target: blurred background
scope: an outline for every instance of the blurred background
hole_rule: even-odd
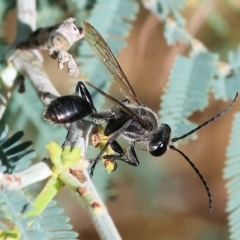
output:
[[[136,239],[141,240],[145,239],[154,240],[225,240],[229,238],[227,215],[225,211],[227,198],[223,170],[232,122],[234,113],[240,110],[240,106],[238,102],[228,113],[215,122],[200,131],[196,140],[178,146],[196,165],[208,183],[213,197],[213,212],[208,215],[208,200],[204,187],[196,174],[186,161],[176,152],[168,151],[163,157],[153,158],[145,151],[137,150],[141,166],[134,167],[118,162],[118,170],[108,175],[100,163],[93,179],[106,202],[108,209],[123,239],[127,240]],[[118,59],[121,66],[143,104],[157,112],[161,103],[161,96],[165,91],[170,72],[176,58],[179,54],[187,56],[190,49],[179,42],[169,46],[164,35],[164,25],[155,14],[144,7],[143,3],[139,1],[128,32],[124,48],[119,49]],[[181,12],[186,22],[186,27],[191,34],[205,45],[209,51],[219,53],[219,61],[227,61],[228,51],[236,51],[240,38],[240,1],[228,0],[186,0],[186,5]],[[8,123],[12,131],[25,130],[25,138],[34,142],[34,147],[38,152],[39,160],[46,154],[45,145],[54,138],[59,140],[60,145],[64,140],[66,131],[59,127],[41,121],[43,108],[37,99],[32,100],[34,93],[30,85],[26,84],[31,96],[15,93],[4,117],[4,121]],[[68,189],[64,188],[57,197],[57,201],[65,210],[65,214],[71,217],[71,222],[80,234],[80,239],[87,240],[99,239],[89,217]],[[66,68],[61,73],[57,67],[56,62],[49,58],[47,52],[42,52],[46,71],[53,84],[62,95],[73,93],[76,80],[74,82],[67,74]],[[44,3],[38,3],[39,19],[45,16],[45,21],[38,23],[39,27],[43,25],[52,25],[65,19],[64,15],[70,16],[77,4],[72,1],[72,6],[64,1],[45,1],[46,6],[50,6],[55,10],[49,12],[43,7]],[[197,111],[188,118],[196,124],[200,124],[209,119],[224,109],[231,101],[216,100],[210,92],[209,99],[209,105],[202,111]],[[16,33],[16,11],[13,7],[4,18],[4,36],[9,44],[13,41]],[[82,65],[95,56],[81,56],[79,63],[80,75]],[[122,101],[121,97],[109,84],[109,92]],[[106,0],[106,8],[100,12],[103,16],[109,14],[108,4]],[[97,150],[89,146],[89,155],[93,156],[97,154]],[[101,21],[93,26],[101,32]],[[42,110],[32,112],[34,102],[38,108]],[[79,54],[76,46],[72,54]],[[42,186],[38,186],[35,191],[40,190]],[[120,7],[121,11],[129,11]],[[67,9],[64,14],[63,8]]]

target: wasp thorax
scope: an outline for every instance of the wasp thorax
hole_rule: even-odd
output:
[[[156,157],[163,155],[166,152],[167,148],[170,138],[171,132],[171,128],[166,124],[161,124],[158,129],[153,135],[152,138],[149,142],[149,150],[150,154]]]

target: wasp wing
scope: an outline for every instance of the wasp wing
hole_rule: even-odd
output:
[[[136,118],[136,120],[140,125],[146,129],[150,128],[149,127],[149,123],[147,122],[136,113],[113,97],[104,92],[89,82],[87,81],[88,82],[84,82],[87,84],[103,95],[105,97],[115,104],[117,106],[126,113],[131,116]]]
[[[117,84],[119,89],[126,98],[130,100],[130,101],[139,105],[142,105],[139,98],[138,97],[129,82],[127,78],[116,59],[111,50],[103,38],[97,30],[91,25],[87,22],[83,20],[83,25],[84,35],[87,42],[92,48],[94,52],[95,52],[107,69],[112,75],[113,76],[112,83]]]

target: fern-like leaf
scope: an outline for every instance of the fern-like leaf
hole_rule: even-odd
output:
[[[53,25],[60,19],[63,19],[64,17],[64,11],[58,6],[54,5],[55,2],[53,1],[38,1],[38,8],[37,6],[38,14],[38,23],[37,25],[41,27],[45,27]],[[50,3],[52,2],[53,4]]]
[[[236,74],[240,76],[240,46],[239,46],[236,52],[237,53],[231,52],[229,52],[229,54],[228,59],[230,64],[236,73]]]
[[[150,10],[156,14],[160,18],[165,22],[165,30],[164,35],[166,39],[168,44],[171,45],[175,44],[177,41],[181,41],[186,43],[190,43],[192,39],[192,38],[189,34],[184,28],[185,24],[185,20],[184,19],[181,15],[179,11],[183,9],[186,4],[186,0],[169,0],[167,1],[163,0],[147,1],[143,0],[143,4]],[[174,19],[170,19],[169,16],[170,14],[173,15]]]
[[[214,79],[212,83],[212,90],[215,95],[216,98],[226,100],[233,99],[236,94],[236,92],[240,92],[240,46],[239,46],[236,52],[229,52],[228,60],[229,62],[230,68],[234,70],[233,74],[228,71],[218,71],[217,74],[217,79]]]
[[[41,103],[33,88],[28,81],[25,81],[25,85],[26,91],[24,94],[15,93],[12,98],[10,102],[9,106],[6,111],[5,116],[11,129],[31,129],[32,137],[34,137],[34,147],[36,151],[39,158],[45,157],[46,153],[42,150],[46,143],[51,141],[55,141],[60,144],[64,141],[66,134],[66,130],[61,126],[57,126],[49,123],[43,120],[44,107]]]
[[[165,25],[164,28],[164,36],[166,39],[168,45],[173,45],[177,43],[178,41],[186,43],[188,45],[191,43],[192,39],[191,35],[183,28],[179,26],[177,22],[171,20],[167,20]]]
[[[162,0],[158,0],[159,6],[159,11],[163,18],[167,18],[167,16],[171,13],[172,13],[177,21],[180,25],[184,25],[185,21],[184,20],[178,12],[184,8],[186,4],[186,0],[167,0],[169,1]]]
[[[75,17],[78,23],[80,23],[84,20],[88,18],[91,13],[91,11],[95,5],[96,1],[97,0],[80,0],[82,1],[76,0],[68,0],[70,1],[66,1],[66,3],[68,7],[69,11],[76,12],[77,12],[74,17]]]
[[[3,173],[7,171],[7,170],[6,166],[2,165],[2,162],[0,160],[0,173]]]
[[[0,229],[2,230],[1,234],[5,233],[6,235],[11,232],[13,234],[17,234],[21,235],[15,238],[18,239],[20,238],[25,240],[40,239],[48,240],[46,239],[69,239],[67,240],[75,239],[79,234],[71,230],[73,227],[69,223],[70,218],[63,215],[63,209],[56,206],[56,202],[54,201],[50,202],[49,204],[40,216],[32,217],[26,217],[27,212],[32,209],[31,205],[31,201],[25,197],[22,191],[18,190],[19,191],[14,190],[2,189],[0,192],[0,219],[6,219],[14,224],[14,228],[10,229],[7,225],[0,221]]]
[[[64,210],[61,208],[56,206],[56,201],[51,201],[47,207],[38,218],[34,223],[31,228],[36,230],[36,236],[41,236],[42,239],[69,239],[67,240],[76,239],[78,235],[78,233],[72,230],[71,231],[72,227],[69,223],[70,218],[62,214]],[[31,238],[34,239],[41,239],[39,238]]]
[[[28,240],[32,239],[31,236],[31,230],[29,229],[28,222],[33,220],[33,218],[24,218],[24,215],[27,210],[29,210],[31,204],[29,200],[25,198],[22,192],[23,191],[20,191],[3,189],[1,190],[0,191],[0,218],[4,218],[9,220],[9,221],[13,223],[20,233],[22,238],[20,239],[24,239]],[[12,231],[7,226],[2,223],[0,224],[4,226],[2,230],[6,232],[8,231],[6,230]],[[14,234],[14,230],[12,230],[13,232]]]
[[[30,166],[31,162],[30,160],[35,157],[36,153],[32,150],[24,151],[32,145],[31,141],[24,142],[19,144],[17,142],[23,137],[24,133],[21,131],[17,132],[7,139],[7,135],[8,127],[5,127],[1,130],[0,135],[0,157],[2,165],[6,166],[7,168],[6,173],[11,173],[15,171],[20,171]]]
[[[210,83],[214,76],[217,57],[215,54],[205,53],[200,53],[189,58],[182,56],[177,57],[175,63],[171,72],[169,81],[167,85],[168,91],[162,96],[161,109],[158,114],[161,116],[161,121],[166,123],[170,125],[174,136],[180,136],[185,133],[194,128],[196,125],[187,120],[187,117],[191,115],[195,111],[199,110],[203,110],[207,105],[208,101],[208,94]]]
[[[228,195],[228,199],[226,211],[229,213],[228,220],[230,235],[230,240],[236,240],[240,239],[240,219],[239,215],[240,207],[240,167],[239,169],[240,161],[239,135],[240,129],[240,113],[236,113],[234,119],[230,137],[230,141],[228,146],[226,155],[227,157],[226,164],[224,170],[224,178],[228,181],[226,185]]]

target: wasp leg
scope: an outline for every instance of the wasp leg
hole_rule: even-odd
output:
[[[82,98],[83,98],[88,101],[91,105],[93,111],[96,112],[97,112],[95,106],[94,108],[94,104],[91,96],[88,90],[84,84],[83,82],[79,81],[77,84],[75,92],[75,94],[79,96],[81,93]]]
[[[100,113],[97,113],[96,109],[93,102],[92,98],[87,88],[83,82],[79,81],[76,87],[75,94],[79,96],[81,95],[81,96],[91,104],[91,109],[92,107],[93,112],[91,116],[93,118],[98,119],[107,120],[111,119],[114,115],[114,113],[110,112],[104,111]]]
[[[114,151],[120,155],[116,155],[119,157],[121,157],[125,155],[125,153],[119,143],[115,140],[113,140],[110,144],[110,145],[113,150]],[[108,156],[110,156],[109,154]]]
[[[114,154],[104,155],[103,158],[106,159],[110,159],[114,161],[124,156],[125,154],[124,150],[122,148],[119,143],[115,140],[114,141],[110,143],[110,145],[113,150],[114,151],[118,154]]]
[[[140,163],[136,154],[135,149],[135,142],[133,142],[130,146],[130,147],[127,151],[127,159],[131,160],[129,161],[127,161],[125,162],[133,166],[138,166]]]
[[[91,118],[92,118],[97,121],[98,120],[103,120],[108,121],[113,118],[115,114],[114,112],[107,111],[103,111],[99,113],[96,112],[92,113]]]
[[[133,117],[133,118],[127,121],[119,130],[112,134],[112,136],[110,136],[107,142],[99,154],[96,158],[97,159],[93,160],[94,162],[91,168],[90,173],[91,174],[89,174],[91,178],[92,178],[94,170],[98,161],[100,160],[103,154],[106,150],[109,145],[113,143],[122,132],[131,124],[135,121],[135,117]]]
[[[114,151],[120,154],[118,155],[106,155],[102,158],[108,158],[114,161],[119,160],[124,162],[130,165],[134,166],[138,166],[140,163],[137,156],[134,147],[135,149],[135,142],[131,144],[131,145],[127,150],[126,155],[127,153],[127,157],[126,159],[122,158],[125,154],[120,145],[115,141],[119,146],[120,147],[122,152],[118,151],[117,151],[111,146]]]
[[[126,159],[120,158],[115,160],[119,160],[124,162],[130,165],[134,166],[138,166],[140,163],[136,154],[135,149],[135,142],[133,142],[127,150],[127,157]]]

